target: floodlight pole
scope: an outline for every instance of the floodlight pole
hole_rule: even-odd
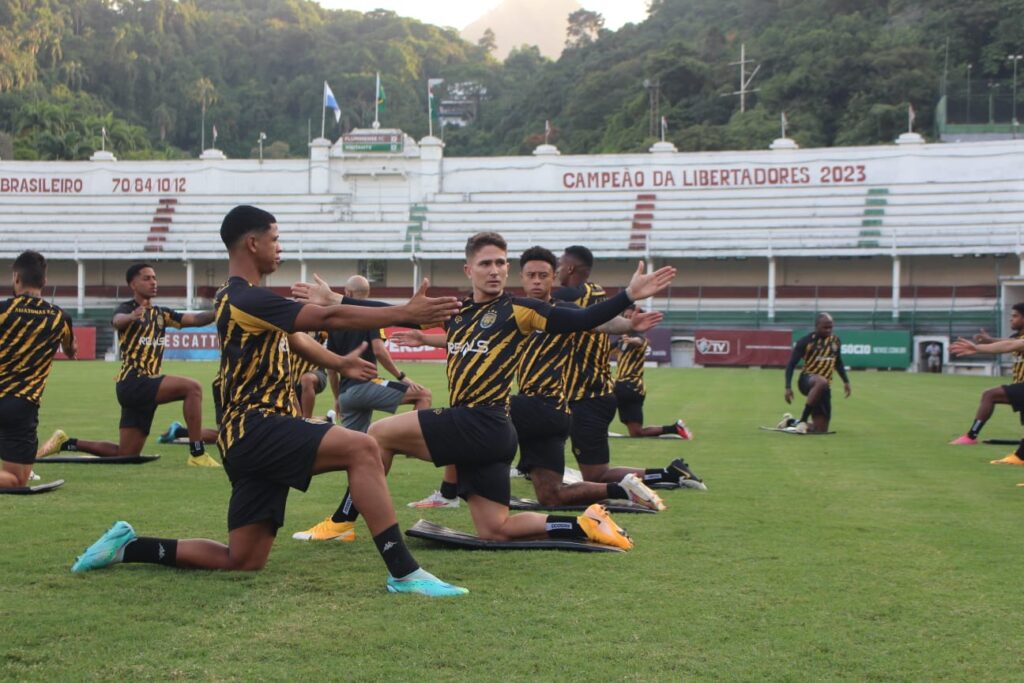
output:
[[[970,125],[971,92],[971,81],[973,66],[973,64],[967,64],[967,90],[966,113],[966,123]]]
[[[749,89],[750,85],[762,66],[758,64],[748,77],[746,74],[746,64],[754,64],[753,60],[747,60],[745,52],[745,44],[741,44],[741,51],[740,60],[729,64],[732,66],[740,66],[740,89],[731,94],[740,96],[740,101],[741,113],[746,112],[746,94],[759,91],[759,89]]]
[[[1016,54],[1014,55],[1008,55],[1007,59],[1013,62],[1012,100],[1012,123],[1014,134],[1015,138],[1018,124],[1019,125],[1017,117],[1017,78],[1018,62],[1022,59],[1024,59],[1024,55]]]

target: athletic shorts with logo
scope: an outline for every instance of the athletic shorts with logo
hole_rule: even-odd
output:
[[[610,463],[610,453],[608,441],[608,428],[615,416],[617,405],[616,397],[612,394],[603,396],[575,401],[570,404],[571,414],[571,431],[572,451],[578,463],[582,465],[601,465]]]
[[[16,396],[2,396],[0,400],[0,459],[7,462],[25,465],[30,465],[34,462],[38,444],[37,431],[39,405]]]
[[[401,382],[382,380],[352,384],[339,394],[342,426],[350,430],[366,432],[370,425],[373,411],[378,410],[394,414],[404,398],[409,386]]]
[[[524,472],[529,472],[538,467],[556,472],[560,475],[564,473],[565,463],[564,451],[570,428],[570,416],[566,411],[559,409],[557,401],[547,398],[517,394],[511,398],[510,415],[518,437],[520,455],[518,469]]]
[[[463,498],[476,495],[507,506],[511,497],[509,471],[517,446],[517,435],[505,406],[460,406],[449,408],[427,409],[417,411],[423,436],[432,460],[437,468],[455,464],[458,475],[458,495]]]
[[[157,405],[157,394],[164,376],[149,377],[141,376],[133,372],[122,380],[117,382],[116,387],[117,400],[121,406],[121,416],[119,427],[137,429],[147,436],[150,432]]]
[[[270,521],[275,533],[284,524],[286,504],[289,488],[305,491],[311,482],[316,455],[322,440],[331,427],[328,422],[278,415],[264,415],[255,411],[246,415],[244,422],[244,436],[229,448],[223,459],[224,467],[232,486],[232,491],[228,508],[228,531],[251,524]]]

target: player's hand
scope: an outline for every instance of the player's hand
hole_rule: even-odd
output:
[[[73,334],[71,337],[70,345],[66,348],[63,349],[65,354],[67,358],[73,360],[77,359],[78,348],[77,339]]]
[[[851,385],[848,383],[844,383],[844,397],[848,399],[851,395]]]
[[[655,311],[643,312],[637,310],[630,319],[631,323],[631,329],[636,332],[644,332],[649,330],[661,322],[663,318],[663,313]]]
[[[991,343],[994,339],[987,331],[985,328],[981,328],[977,334],[973,338],[976,343]]]
[[[978,350],[974,342],[964,338],[960,338],[950,345],[950,352],[959,357],[969,356],[977,354]]]
[[[411,347],[419,347],[424,345],[424,335],[422,331],[418,330],[403,330],[392,333],[388,340],[400,346]]]
[[[407,377],[400,381],[411,389],[417,391],[423,391],[425,388]]]
[[[788,388],[785,391],[784,397],[787,404],[791,404],[793,400],[794,395],[792,389]]]
[[[131,319],[136,321],[141,320],[145,315],[147,306],[140,305],[135,308],[130,315]]]
[[[311,283],[299,282],[292,285],[292,296],[299,301],[324,306],[332,305],[338,303],[338,295],[332,291],[328,283],[314,273],[313,277],[316,283]]]
[[[446,321],[458,313],[461,307],[460,301],[455,297],[428,297],[427,292],[429,285],[429,280],[425,277],[412,298],[404,305],[405,317],[406,321],[423,324]]]
[[[638,301],[652,296],[667,287],[673,280],[677,272],[676,267],[666,266],[651,273],[645,273],[645,263],[641,260],[627,288],[627,292],[633,301]]]
[[[367,381],[376,377],[376,365],[361,358],[362,353],[366,350],[368,344],[364,341],[361,345],[349,353],[342,356],[338,356],[334,369],[347,378],[363,381]]]

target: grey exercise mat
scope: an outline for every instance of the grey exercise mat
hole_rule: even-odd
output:
[[[11,488],[0,489],[0,494],[15,495],[30,495],[50,492],[56,490],[66,482],[62,478],[54,481],[36,485]]]
[[[123,456],[107,457],[85,456],[52,456],[36,459],[35,464],[57,463],[62,464],[104,464],[108,465],[127,464],[145,464],[159,459],[161,455],[139,455],[137,456]]]
[[[587,552],[626,552],[620,549],[587,541],[577,541],[561,539],[547,539],[524,541],[497,541],[481,539],[474,535],[458,531],[421,519],[404,533],[409,536],[433,541],[450,547],[479,550],[513,550],[536,549],[551,549]]]
[[[521,511],[584,511],[590,505],[546,506],[533,499],[511,496],[509,509]],[[646,507],[626,500],[616,499],[597,501],[610,512],[617,513],[655,513],[656,511]]]
[[[764,426],[760,426],[759,429],[769,431],[800,436],[809,436],[832,435],[836,433],[835,431],[831,431],[823,433],[817,432],[807,432],[803,433],[797,431],[793,428],[783,428]]]

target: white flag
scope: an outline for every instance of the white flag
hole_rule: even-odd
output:
[[[213,125],[212,128],[212,136],[213,142],[215,145],[218,136],[218,132],[217,129],[215,125]]]
[[[336,120],[336,123],[340,122],[341,114],[341,109],[329,85],[324,81],[323,107],[333,109]]]

